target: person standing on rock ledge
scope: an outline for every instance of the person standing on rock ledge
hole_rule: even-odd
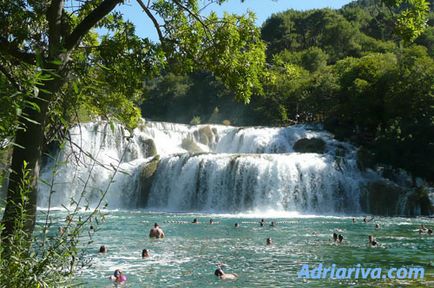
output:
[[[163,231],[157,223],[155,223],[154,226],[155,227],[151,229],[149,235],[150,238],[164,238],[164,236],[165,236]]]

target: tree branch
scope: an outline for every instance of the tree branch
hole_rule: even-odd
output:
[[[97,24],[97,22],[104,18],[107,15],[119,4],[124,0],[105,0],[91,12],[80,22],[66,39],[65,44],[65,48],[69,51],[73,49],[77,45],[78,45],[81,40],[88,31]]]
[[[209,27],[205,24],[202,18],[197,14],[192,11],[187,7],[183,5],[183,4],[176,0],[173,0],[173,1],[177,6],[183,10],[185,10],[188,14],[199,22],[203,27],[205,31],[205,33],[209,33],[210,34],[209,36],[211,37],[211,32],[209,31]]]
[[[160,42],[161,42],[163,45],[164,37],[160,28],[160,26],[158,22],[154,16],[147,7],[142,1],[143,0],[137,0],[138,3],[153,23],[157,31]],[[148,4],[149,6],[149,3]]]
[[[35,63],[36,58],[35,54],[22,51],[13,45],[4,37],[0,37],[0,52],[5,55],[9,55],[16,59],[32,65]]]
[[[62,17],[64,5],[64,0],[52,0],[51,4],[47,12],[48,29],[49,43],[49,57],[54,58],[58,53],[60,45]]]

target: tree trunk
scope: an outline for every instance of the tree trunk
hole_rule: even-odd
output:
[[[28,179],[30,182],[28,198],[26,202],[25,211],[28,216],[25,223],[25,232],[30,236],[34,229],[36,217],[37,191],[37,183],[39,174],[41,154],[44,142],[44,131],[47,118],[49,104],[55,94],[60,88],[63,82],[62,78],[55,77],[54,79],[46,81],[41,87],[38,87],[40,90],[38,97],[30,99],[39,106],[39,111],[27,105],[23,110],[22,113],[26,118],[21,117],[20,123],[23,128],[17,131],[14,143],[16,144],[13,149],[11,167],[12,171],[9,178],[9,183],[7,191],[7,201],[2,221],[5,226],[2,237],[8,236],[16,230],[16,221],[19,211],[16,203],[21,203],[21,184],[23,180],[23,162],[27,162],[27,168],[31,171],[30,175],[31,179]],[[51,75],[52,79],[55,76]]]

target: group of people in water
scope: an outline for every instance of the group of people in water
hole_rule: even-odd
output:
[[[422,223],[419,229],[419,234],[425,234],[432,235],[434,231],[430,228],[426,228]],[[377,247],[379,244],[375,237],[372,235],[368,235],[368,245],[372,247]],[[333,235],[333,241],[337,243],[342,243],[343,241],[343,236],[334,232]],[[364,217],[362,222],[366,223],[371,222],[374,218],[369,219],[366,217]],[[376,223],[375,225],[375,229],[377,230],[381,228],[380,224]],[[352,218],[353,225],[355,222],[356,224],[356,219]]]
[[[215,269],[214,275],[223,280],[234,280],[238,278],[238,275],[234,273],[225,273],[222,268],[225,264],[219,263],[216,270]],[[116,285],[121,285],[125,284],[127,279],[125,274],[119,269],[116,269],[113,275],[109,277]],[[154,223],[153,227],[150,229],[149,236],[151,238],[161,239],[165,237],[164,232],[158,223]],[[340,244],[343,243],[344,238],[342,234],[336,234],[342,230],[338,230],[333,233],[333,242]],[[419,229],[419,234],[425,234],[432,235],[434,231],[430,228],[427,228],[422,224]],[[372,235],[368,235],[368,245],[372,247],[377,247],[379,244],[375,237]],[[142,249],[142,258],[144,259],[150,257],[148,249]],[[107,253],[107,247],[104,245],[102,245],[99,250],[100,253]],[[364,216],[363,221],[364,223],[368,223],[374,220],[374,216],[370,219]],[[266,239],[266,245],[271,245],[273,244],[271,236]],[[260,227],[264,227],[266,223],[264,219],[261,219],[259,222]],[[198,224],[200,223],[198,219],[194,218],[191,224]],[[218,224],[213,219],[209,219],[209,224]],[[276,226],[275,222],[271,220],[270,225],[272,227]],[[376,230],[380,229],[380,224],[376,223],[375,228]],[[238,223],[234,223],[235,228],[239,228],[240,224]],[[352,217],[352,222],[356,224],[356,219]]]

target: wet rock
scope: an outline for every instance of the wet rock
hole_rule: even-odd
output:
[[[432,215],[434,212],[433,202],[432,204],[429,197],[428,189],[424,186],[418,187],[411,187],[401,186],[389,180],[377,180],[369,183],[362,189],[360,202],[362,210],[370,214],[388,216],[409,216]]]
[[[363,211],[367,213],[377,215],[392,216],[400,214],[400,206],[399,208],[400,199],[406,195],[406,190],[392,182],[385,180],[378,180],[370,182],[362,189],[361,194],[360,204]]]
[[[196,142],[191,138],[186,138],[182,140],[181,147],[191,153],[199,153],[204,152]]]
[[[142,142],[143,144],[144,149],[146,152],[146,156],[144,157],[152,157],[157,155],[157,149],[155,143],[152,139],[146,139]]]
[[[205,126],[198,129],[198,138],[199,142],[205,145],[209,145],[212,143],[213,143],[214,138],[214,134],[210,126]]]
[[[358,149],[357,154],[357,164],[358,168],[362,171],[366,171],[369,168],[373,169],[375,167],[376,163],[375,159],[375,155],[364,147],[362,147]]]
[[[426,187],[422,186],[414,189],[407,195],[407,197],[403,211],[404,214],[409,216],[432,215],[434,212],[434,207],[430,200],[428,190]]]
[[[325,150],[325,141],[319,138],[314,138],[306,139],[308,138],[304,138],[299,140],[294,144],[293,148],[295,152],[304,153],[314,153],[323,154]]]
[[[156,155],[144,166],[141,172],[140,179],[140,190],[138,207],[142,208],[146,206],[152,185],[160,160],[160,156]]]

